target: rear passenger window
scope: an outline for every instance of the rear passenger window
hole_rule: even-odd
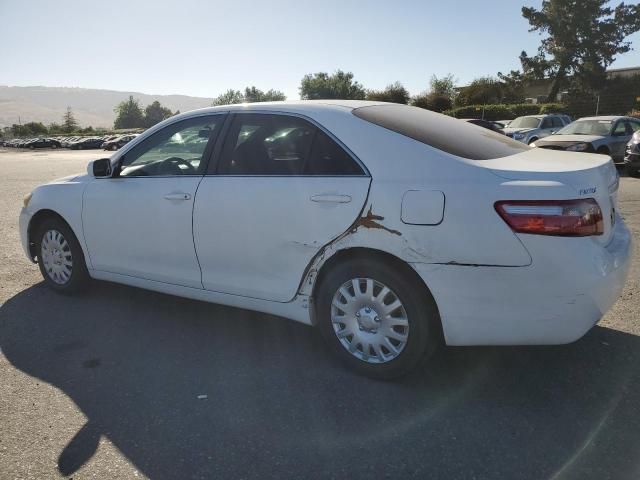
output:
[[[326,134],[310,123],[300,118],[283,115],[261,114],[238,114],[234,119],[224,144],[217,173],[224,175],[273,175],[277,176],[298,175],[360,175],[364,173],[356,161],[342,148]]]
[[[235,175],[299,175],[303,174],[305,164],[310,152],[314,134],[316,130],[314,126],[299,118],[280,115],[241,114],[236,116],[225,141],[220,162],[219,173]]]
[[[318,129],[313,144],[310,159],[308,159],[305,170],[305,174],[310,175],[361,175],[364,173],[361,168],[349,154],[325,133]]]

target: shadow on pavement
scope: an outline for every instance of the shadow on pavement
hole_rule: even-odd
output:
[[[72,398],[89,420],[59,455],[59,472],[70,476],[94,454],[101,435],[107,436],[136,467],[152,478],[262,478],[269,477],[320,478],[406,477],[433,478],[637,478],[640,474],[640,338],[598,326],[578,343],[557,347],[517,348],[447,348],[411,377],[395,383],[376,382],[353,375],[333,360],[310,328],[280,318],[172,297],[106,283],[96,283],[88,293],[74,298],[59,296],[39,284],[20,293],[0,307],[0,348],[15,368],[52,384]]]

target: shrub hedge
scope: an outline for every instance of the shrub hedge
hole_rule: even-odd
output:
[[[460,107],[448,110],[443,113],[456,118],[483,118],[487,120],[494,120],[513,119],[520,116],[527,115],[535,115],[549,113],[564,113],[566,109],[565,105],[558,103],[548,103],[544,104],[505,104],[483,105],[475,105]]]

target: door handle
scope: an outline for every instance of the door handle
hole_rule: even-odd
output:
[[[352,198],[348,195],[330,194],[321,194],[317,195],[311,196],[311,201],[315,202],[328,203],[347,203],[351,202]]]
[[[164,195],[164,198],[168,200],[187,200],[191,199],[191,195],[189,193],[179,192],[177,193],[172,193]]]

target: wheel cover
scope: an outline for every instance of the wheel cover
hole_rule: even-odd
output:
[[[369,278],[355,278],[344,283],[333,296],[331,308],[331,320],[334,331],[341,345],[352,355],[365,362],[376,364],[385,363],[395,359],[405,348],[409,335],[409,322],[405,308],[396,293],[379,281]]]
[[[50,279],[57,284],[62,285],[68,283],[71,277],[73,264],[70,246],[67,241],[61,233],[54,228],[45,232],[42,240],[41,249],[42,262],[45,271]]]

